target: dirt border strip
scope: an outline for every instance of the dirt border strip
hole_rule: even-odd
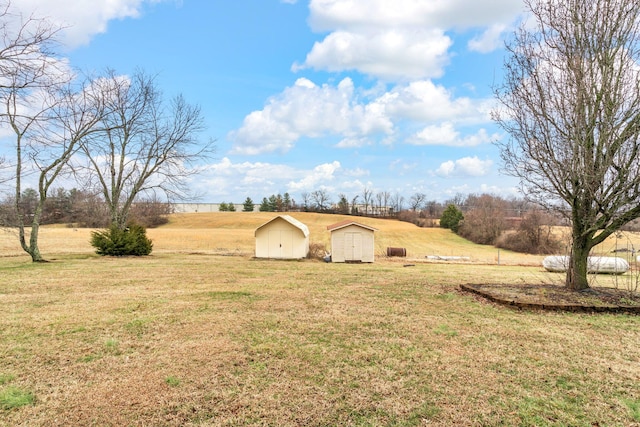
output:
[[[483,285],[461,284],[459,288],[463,291],[475,294],[495,303],[513,308],[525,310],[554,311],[585,313],[596,313],[625,314],[640,315],[640,307],[636,306],[616,306],[612,305],[604,306],[592,306],[577,304],[547,304],[525,303],[510,299],[501,298],[492,294],[491,292],[483,289]]]

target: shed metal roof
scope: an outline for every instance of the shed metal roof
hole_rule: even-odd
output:
[[[327,230],[332,231],[336,230],[352,225],[356,226],[373,231],[377,231],[377,229],[373,227],[369,226],[350,220],[345,220],[340,222],[327,226]]]
[[[304,236],[307,237],[309,236],[309,230],[307,226],[303,223],[296,219],[288,215],[280,215],[276,217],[261,225],[256,229],[256,234],[259,229],[280,218],[286,221],[302,231]]]

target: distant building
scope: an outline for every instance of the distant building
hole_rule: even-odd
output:
[[[349,205],[349,214],[356,214],[366,216],[372,216],[389,217],[395,214],[394,208],[391,206],[380,206],[374,203],[366,205],[362,203],[355,204]],[[337,204],[333,204],[332,209],[336,211],[341,207]]]
[[[174,213],[198,213],[219,212],[220,203],[174,203]],[[237,213],[238,212],[242,212],[244,208],[244,204],[239,204],[233,203]],[[259,205],[255,204],[254,207],[254,211],[258,211]]]

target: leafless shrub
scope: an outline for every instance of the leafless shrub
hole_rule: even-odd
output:
[[[467,239],[475,243],[482,244],[495,244],[498,238],[506,228],[505,215],[505,203],[503,199],[486,194],[473,198],[473,208],[465,213],[464,219],[460,224],[459,230],[458,234]]]
[[[556,253],[562,248],[562,244],[558,238],[553,234],[553,228],[549,225],[550,219],[546,214],[538,210],[535,210],[530,212],[524,217],[516,231],[502,235],[496,242],[496,246],[500,248],[507,249],[523,253],[536,254],[549,254]]]
[[[312,242],[309,246],[309,252],[307,258],[310,259],[316,259],[321,260],[325,257],[327,253],[326,251],[326,247],[324,243],[320,243]]]

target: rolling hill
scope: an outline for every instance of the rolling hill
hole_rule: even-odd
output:
[[[445,229],[437,228],[421,228],[409,223],[396,220],[303,212],[293,212],[287,214],[307,225],[310,231],[310,242],[323,245],[330,251],[330,235],[326,226],[348,219],[376,228],[375,239],[377,257],[386,257],[386,247],[401,247],[407,250],[407,259],[416,260],[426,260],[426,256],[455,257],[468,257],[471,262],[486,263],[533,264],[539,265],[542,257],[515,253],[510,251],[500,250],[492,246],[474,244]],[[251,253],[254,249],[254,232],[256,228],[274,218],[279,213],[267,212],[219,212],[217,213],[177,214],[171,215],[169,224],[148,232],[159,250],[173,248],[186,250],[199,248],[205,250]]]
[[[375,238],[376,256],[378,260],[386,259],[387,247],[406,248],[407,257],[404,261],[416,262],[421,261],[427,262],[427,256],[442,257],[460,257],[469,258],[466,262],[488,264],[541,265],[543,256],[521,254],[496,248],[492,246],[474,244],[445,229],[435,228],[420,228],[410,223],[397,220],[302,212],[287,213],[307,225],[310,231],[310,244],[330,251],[330,235],[326,226],[348,219],[376,228]],[[253,256],[255,248],[254,232],[256,228],[278,215],[272,212],[218,212],[214,213],[185,213],[169,215],[169,223],[158,228],[148,230],[148,236],[154,241],[154,253],[204,253]],[[41,227],[40,232],[40,248],[47,258],[54,254],[75,253],[93,253],[94,249],[89,244],[91,229],[71,228],[59,225]],[[635,260],[633,249],[640,248],[640,233],[620,233],[611,237],[597,248],[596,254],[612,256],[615,249],[630,250],[617,254],[630,260]],[[0,232],[0,256],[27,256],[20,247],[15,230],[5,229]]]

